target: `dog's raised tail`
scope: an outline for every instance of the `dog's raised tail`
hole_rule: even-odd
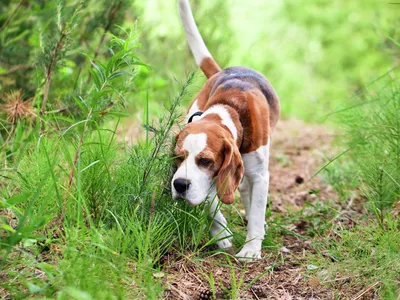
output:
[[[187,41],[198,66],[199,66],[208,79],[213,75],[222,70],[212,57],[203,40],[197,27],[190,7],[189,0],[178,0],[179,12],[182,23],[185,33]]]

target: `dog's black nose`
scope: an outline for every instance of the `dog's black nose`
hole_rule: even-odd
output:
[[[174,186],[174,187],[178,193],[183,193],[187,191],[190,185],[191,184],[189,180],[185,179],[182,179],[181,178],[174,180],[173,184]]]

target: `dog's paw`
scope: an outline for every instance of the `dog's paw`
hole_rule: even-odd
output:
[[[249,247],[244,246],[242,250],[238,253],[236,255],[239,261],[246,262],[251,262],[261,258],[261,249],[256,249]]]
[[[225,238],[217,242],[216,243],[218,247],[218,248],[223,249],[228,249],[232,247],[232,238]]]
[[[224,249],[231,248],[232,246],[232,232],[227,228],[226,228],[219,226],[213,226],[211,229],[211,234],[213,238],[216,242],[216,244],[220,249]]]

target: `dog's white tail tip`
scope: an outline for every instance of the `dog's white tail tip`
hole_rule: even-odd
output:
[[[182,23],[189,46],[198,66],[200,67],[207,78],[211,77],[213,75],[221,70],[221,69],[212,57],[203,40],[197,27],[190,7],[189,0],[178,0],[179,12]]]

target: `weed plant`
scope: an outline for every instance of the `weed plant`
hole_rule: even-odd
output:
[[[357,105],[343,110],[339,113],[340,123],[343,124],[345,135],[342,141],[349,151],[349,155],[353,164],[353,171],[357,176],[361,185],[361,189],[369,201],[370,209],[375,213],[379,221],[383,225],[385,212],[392,207],[395,202],[399,200],[400,192],[400,86],[398,81],[391,81],[382,88],[378,94],[372,95],[366,95]]]
[[[358,99],[358,103],[354,105],[345,107],[335,114],[342,127],[344,134],[338,137],[339,143],[345,149],[334,161],[330,161],[325,169],[325,176],[346,203],[343,210],[337,217],[353,224],[353,226],[331,226],[329,239],[323,235],[314,247],[320,251],[322,260],[315,262],[327,268],[322,273],[314,272],[329,282],[335,282],[338,278],[350,278],[347,288],[356,290],[356,286],[366,286],[356,296],[361,296],[369,290],[375,291],[374,297],[380,297],[384,299],[398,299],[400,288],[398,277],[400,269],[400,246],[399,223],[396,206],[400,198],[400,93],[400,86],[398,80],[393,80],[385,76],[376,82],[372,89],[380,92],[369,94],[368,86]],[[359,219],[353,219],[351,212],[354,205],[363,205],[366,209],[365,214]],[[358,197],[358,204],[352,201]],[[360,196],[367,201],[360,201]]]

